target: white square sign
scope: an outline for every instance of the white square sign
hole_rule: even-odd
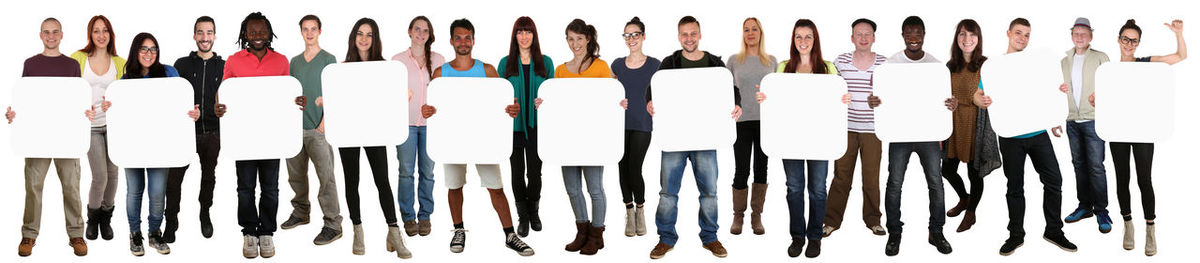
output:
[[[981,80],[985,94],[993,98],[993,104],[988,108],[994,131],[1001,137],[1014,137],[1065,124],[1068,112],[1063,94],[1058,87],[1063,83],[1061,67],[1061,54],[1044,50],[1027,50],[1021,52],[991,57],[981,68]]]
[[[1096,132],[1104,141],[1148,143],[1161,142],[1170,138],[1174,129],[1175,74],[1171,67],[1164,63],[1110,62],[1102,65],[1097,69],[1095,86],[1096,100]]]
[[[834,160],[842,157],[845,153],[847,145],[847,106],[840,101],[848,89],[845,80],[835,74],[817,74],[771,73],[764,77],[760,84],[762,93],[767,97],[760,106],[762,146],[764,152],[773,158],[807,160]]]
[[[365,146],[386,146],[403,144],[408,139],[408,90],[407,69],[402,63],[395,61],[374,61],[370,62],[338,63],[326,67],[321,76],[324,111],[325,134],[330,144],[336,147]]]
[[[17,156],[32,158],[80,158],[85,156],[90,146],[90,122],[84,113],[91,108],[91,86],[86,80],[76,77],[24,77],[18,79],[13,88],[12,112],[18,113],[11,124],[11,136],[12,148]]]
[[[171,78],[155,78],[118,80],[109,85],[105,94],[106,98],[112,105],[106,113],[109,145],[108,149],[111,161],[119,167],[136,168],[157,168],[180,167],[188,165],[196,153],[195,124],[187,113],[194,109],[194,94],[191,84],[183,78],[173,77]]]
[[[617,163],[623,157],[624,134],[624,111],[620,105],[620,101],[625,98],[624,89],[620,82],[611,78],[561,78],[547,80],[540,85],[538,97],[544,99],[538,110],[538,153],[542,160],[548,163],[567,165],[603,165]]]
[[[905,64],[886,64],[878,66],[874,74],[874,95],[880,98],[881,104],[874,109],[876,133],[880,140],[890,142],[917,142],[942,141],[950,136],[953,128],[952,112],[945,107],[944,100],[952,97],[949,71],[942,63],[907,63]]]
[[[440,77],[432,80],[428,88],[428,105],[435,107],[437,112],[428,119],[428,154],[436,163],[457,164],[493,164],[507,162],[512,150],[513,119],[504,111],[507,106],[513,104],[514,98],[513,86],[506,79],[496,78]]]
[[[241,160],[281,159],[294,157],[301,150],[303,129],[302,112],[295,103],[295,97],[302,95],[301,84],[292,76],[269,76],[267,77],[246,77],[225,79],[218,90],[218,101],[227,106],[227,111],[221,119],[221,139],[222,143],[220,155],[225,158]]]
[[[654,111],[653,120],[655,143],[664,151],[670,152],[676,151],[714,150],[732,145],[736,138],[735,122],[731,114],[735,108],[733,97],[733,85],[732,73],[724,67],[695,68],[662,70],[655,73],[651,80]],[[741,98],[747,100],[754,98]]]

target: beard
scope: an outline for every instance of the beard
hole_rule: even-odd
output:
[[[457,55],[464,56],[470,55],[472,51],[472,48],[466,47],[467,48],[462,48],[456,47],[455,50],[455,52]]]
[[[206,53],[211,52],[212,48],[211,42],[209,42],[209,44],[207,48],[205,48],[205,45],[200,44],[202,43],[197,43],[197,47],[198,51],[202,53]]]

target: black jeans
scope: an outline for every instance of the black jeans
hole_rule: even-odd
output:
[[[542,186],[542,162],[537,153],[537,135],[536,128],[528,127],[526,132],[513,132],[513,149],[510,160],[513,194],[515,199],[514,202],[535,202],[540,200],[540,193]]]
[[[199,199],[201,211],[206,211],[213,205],[213,193],[215,185],[215,169],[220,149],[220,136],[218,132],[196,134],[196,148],[200,161],[201,173]],[[188,166],[169,169],[166,190],[166,199],[165,212],[167,218],[176,218],[180,210],[181,194],[181,189]]]
[[[761,148],[760,121],[744,121],[736,123],[736,140],[733,146],[735,161],[735,172],[733,182],[733,189],[747,189],[751,163],[751,154],[753,151],[753,168],[754,178],[753,183],[760,184],[766,184],[768,158]]]
[[[984,182],[973,160],[967,163],[968,179],[971,184],[970,189],[970,193],[966,191],[964,183],[961,177],[958,173],[958,167],[962,160],[955,158],[945,158],[942,163],[942,176],[948,181],[960,200],[969,198],[969,203],[966,211],[975,211],[982,197],[984,186]]]
[[[1029,157],[1043,185],[1043,211],[1046,224],[1044,236],[1063,236],[1063,223],[1061,215],[1062,195],[1062,177],[1055,153],[1049,137],[1045,132],[1034,137],[1021,139],[999,137],[999,145],[1002,156],[1004,174],[1008,180],[1006,197],[1009,213],[1009,221],[1008,228],[1011,237],[1022,238],[1026,235],[1023,227],[1025,208],[1024,185],[1024,172],[1026,155]]]
[[[929,233],[942,233],[945,222],[945,214],[944,191],[939,169],[939,162],[943,159],[939,147],[939,142],[911,142],[907,143],[890,143],[889,148],[889,175],[886,182],[885,199],[885,210],[887,214],[886,225],[889,233],[898,234],[902,233],[901,208],[902,187],[904,182],[905,176],[911,156],[914,152],[918,155],[926,180],[929,203],[928,209],[930,214],[928,226]]]
[[[366,153],[378,195],[379,201],[385,217],[386,223],[390,225],[397,223],[396,210],[388,175],[387,160],[387,150],[382,146],[375,146],[371,147],[361,147]],[[344,172],[347,204],[351,220],[354,225],[362,225],[359,193],[358,188],[360,180],[360,169],[359,147],[343,147],[339,149]]]
[[[1128,143],[1110,142],[1118,186],[1117,191],[1122,217],[1127,220],[1131,219],[1131,208],[1130,204],[1131,198],[1129,188],[1131,178],[1130,169],[1130,153],[1132,153],[1136,167],[1137,181],[1140,191],[1143,211],[1145,220],[1152,220],[1156,219],[1155,210],[1155,198],[1151,175],[1154,147],[1153,143]]]
[[[626,130],[624,144],[624,154],[622,158],[619,162],[619,179],[622,196],[622,201],[626,204],[630,203],[645,204],[645,186],[643,174],[643,165],[645,158],[651,139],[651,133],[642,131]]]
[[[238,198],[238,222],[242,229],[242,234],[254,236],[273,235],[277,228],[276,216],[278,210],[279,196],[278,192],[280,159],[266,159],[264,160],[252,160],[236,161],[237,178],[238,184],[237,188]],[[261,184],[261,197],[255,206],[255,192],[256,184]]]

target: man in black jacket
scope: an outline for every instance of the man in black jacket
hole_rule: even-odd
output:
[[[201,106],[201,115],[195,125],[197,150],[201,166],[201,186],[199,200],[201,208],[200,213],[201,231],[204,238],[210,238],[214,232],[210,218],[209,209],[212,205],[215,182],[215,169],[220,148],[219,121],[215,111],[217,89],[222,81],[225,61],[211,49],[215,38],[215,22],[211,17],[202,16],[194,23],[194,37],[198,50],[192,52],[186,57],[179,58],[174,64],[180,75],[192,84],[194,91],[194,103]],[[178,228],[178,215],[180,208],[181,188],[188,166],[178,168],[171,168],[168,175],[166,211],[166,230],[162,239],[169,244],[175,242],[175,233]]]

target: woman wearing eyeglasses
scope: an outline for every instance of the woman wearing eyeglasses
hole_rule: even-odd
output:
[[[624,154],[619,163],[619,179],[623,202],[626,210],[624,234],[629,237],[646,235],[646,226],[644,213],[645,189],[642,166],[651,139],[652,119],[646,109],[645,93],[653,75],[659,68],[661,60],[645,55],[642,50],[645,37],[645,25],[637,16],[626,23],[622,36],[629,51],[628,56],[615,59],[610,65],[612,74],[624,87],[628,106],[625,112],[625,127]]]

